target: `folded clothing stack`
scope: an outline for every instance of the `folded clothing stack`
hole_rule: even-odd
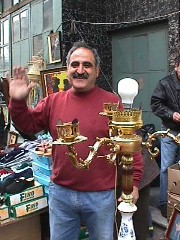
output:
[[[11,151],[10,152],[3,155],[0,159],[0,166],[2,166],[6,165],[15,161],[17,161],[18,158],[23,157],[26,153],[30,152],[29,151],[22,148],[17,147],[15,148]]]
[[[22,163],[21,165],[16,168],[8,169],[1,169],[1,173],[0,178],[1,179],[0,184],[0,193],[2,194],[6,193],[10,194],[14,194],[19,193],[28,188],[34,186],[34,180],[32,168],[29,163]]]

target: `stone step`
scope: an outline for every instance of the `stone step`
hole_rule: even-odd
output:
[[[168,223],[167,219],[162,216],[160,210],[157,208],[150,206],[150,207],[152,218],[153,223],[154,223],[166,229],[168,225]]]

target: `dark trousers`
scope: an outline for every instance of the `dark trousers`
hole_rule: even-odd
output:
[[[139,190],[139,198],[136,204],[137,208],[137,211],[134,213],[133,218],[134,228],[136,236],[136,240],[146,240],[148,235],[149,225],[149,203],[150,189],[150,185],[148,185],[143,188]]]

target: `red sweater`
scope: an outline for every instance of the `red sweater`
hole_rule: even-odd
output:
[[[38,104],[34,109],[28,109],[25,101],[11,100],[9,106],[10,113],[13,121],[18,129],[25,133],[32,134],[40,132],[42,130],[48,130],[55,141],[57,138],[56,124],[60,118],[64,122],[72,122],[72,120],[76,118],[79,122],[80,134],[89,138],[87,141],[74,145],[77,152],[78,158],[86,159],[89,152],[88,146],[92,146],[96,141],[96,137],[102,138],[103,137],[108,137],[108,118],[100,115],[99,112],[102,112],[104,102],[117,102],[121,99],[114,94],[97,87],[85,93],[75,93],[72,88],[67,91],[52,94],[41,101]],[[111,189],[115,187],[115,166],[110,164],[103,158],[94,157],[89,169],[90,170],[78,169],[73,166],[67,154],[67,147],[65,146],[53,145],[53,169],[51,178],[54,183],[76,190],[83,191],[101,191]],[[134,185],[138,186],[140,180],[142,175],[142,157],[140,153],[134,155]],[[107,147],[101,147],[99,150],[97,155],[104,155],[108,153]]]

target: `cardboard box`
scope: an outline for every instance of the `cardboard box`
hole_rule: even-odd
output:
[[[46,196],[42,197],[20,204],[16,205],[10,207],[11,216],[15,218],[19,218],[20,217],[25,216],[32,213],[44,208],[46,208],[48,205],[48,201]]]
[[[179,205],[180,203],[180,195],[175,194],[168,192],[168,198],[167,213],[167,220],[169,221],[171,216],[174,209],[175,204],[176,205]]]
[[[0,221],[2,221],[9,218],[10,217],[9,212],[9,207],[5,205],[1,205],[3,206],[0,206]]]
[[[41,240],[41,228],[40,215],[36,215],[36,216],[29,215],[28,218],[24,218],[23,220],[17,220],[13,219],[13,221],[11,218],[4,221],[5,222],[1,224],[0,231],[0,240]]]
[[[178,164],[176,164],[172,165],[172,166],[168,168],[168,192],[173,193],[178,195],[179,194],[180,196],[180,169]]]
[[[5,194],[5,201],[7,205],[12,206],[22,203],[38,198],[42,196],[44,196],[44,186],[37,182],[36,181],[35,186],[28,188],[27,189],[20,193],[11,195],[12,194]]]

